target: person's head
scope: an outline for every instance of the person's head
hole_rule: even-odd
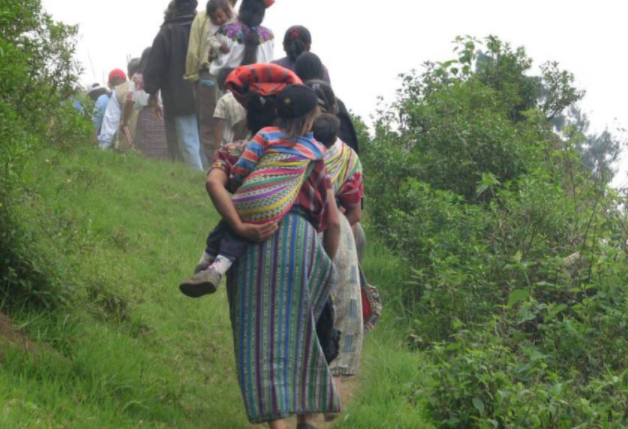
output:
[[[312,126],[312,130],[314,135],[314,138],[328,148],[334,145],[337,140],[337,136],[340,124],[340,122],[336,115],[324,113],[316,117]]]
[[[152,47],[147,47],[142,53],[140,60],[139,69],[138,73],[144,73],[148,64],[148,63],[152,49]]]
[[[173,18],[176,13],[175,0],[171,0],[168,5],[165,11],[164,12],[164,20],[168,20],[172,18]]]
[[[247,123],[250,133],[255,134],[263,128],[275,125],[277,118],[277,110],[276,95],[289,85],[302,83],[295,73],[275,64],[255,64],[251,65],[238,67],[229,74],[226,81],[226,87],[247,111]]]
[[[207,15],[210,19],[213,24],[217,26],[221,26],[227,23],[233,16],[233,11],[231,3],[229,0],[210,0],[207,4]]]
[[[88,97],[92,100],[95,101],[101,96],[108,93],[108,89],[102,86],[98,83],[94,83],[89,85],[86,87]]]
[[[247,113],[247,127],[252,135],[257,134],[261,129],[275,125],[277,119],[276,96],[268,96],[264,97],[254,91],[245,96],[243,104]]]
[[[312,80],[324,80],[324,67],[320,59],[316,54],[309,52],[303,52],[297,59],[295,65],[295,72],[304,82]]]
[[[286,134],[288,139],[295,138],[306,134],[311,131],[312,126],[314,119],[319,113],[318,104],[318,98],[312,89],[303,85],[290,85],[276,95],[276,101],[278,120],[278,125]]]
[[[217,83],[221,91],[225,92],[227,89],[226,85],[226,81],[229,75],[233,72],[234,68],[223,68],[219,73],[217,79]]]
[[[283,44],[284,50],[289,58],[294,62],[302,53],[310,51],[312,41],[311,34],[307,28],[297,25],[298,26],[293,26],[288,29],[285,34]]]
[[[335,94],[333,90],[330,85],[323,81],[319,80],[311,80],[304,83],[314,91],[318,98],[319,102],[319,106],[323,113],[338,114],[338,108],[336,99]]]
[[[263,23],[267,6],[264,0],[243,0],[243,1],[240,7],[238,19],[242,23],[249,28],[245,31],[244,44],[245,45],[244,56],[241,65],[255,64],[257,61],[257,50],[260,44],[260,37],[257,28]]]
[[[108,80],[108,84],[109,88],[114,88],[126,82],[127,80],[127,75],[120,69],[114,69],[109,73]]]
[[[131,77],[138,73],[140,69],[140,58],[132,58],[128,64],[127,68],[128,76]]]
[[[176,13],[195,13],[198,5],[198,1],[196,0],[174,0],[174,5]]]

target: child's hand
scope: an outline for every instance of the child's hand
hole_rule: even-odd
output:
[[[220,52],[224,54],[228,53],[230,52],[230,48],[225,44],[223,43],[220,48]]]

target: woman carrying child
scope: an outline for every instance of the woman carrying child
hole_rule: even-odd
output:
[[[262,26],[267,8],[274,4],[274,0],[243,0],[239,10],[238,21],[232,24],[224,25],[218,30],[214,43],[220,46],[218,56],[211,62],[210,69],[211,76],[217,76],[223,68],[236,68],[240,66],[261,63],[269,63],[273,60],[274,42],[274,36],[271,30]]]
[[[186,72],[185,79],[193,84],[197,115],[199,119],[201,143],[203,149],[209,160],[213,159],[215,152],[220,145],[215,139],[215,125],[213,117],[218,97],[218,88],[215,77],[209,74],[210,62],[220,54],[220,44],[216,45],[216,34],[221,26],[237,22],[237,13],[234,11],[236,0],[208,0],[206,10],[198,12],[192,24],[186,60]]]
[[[330,364],[338,389],[342,377],[354,376],[358,372],[364,334],[364,323],[362,315],[362,303],[358,253],[354,233],[354,227],[359,224],[362,215],[361,202],[364,193],[362,166],[358,155],[337,136],[340,123],[336,116],[337,108],[335,96],[330,86],[320,80],[306,83],[315,91],[325,113],[317,117],[313,129],[315,138],[326,146],[325,164],[332,183],[336,200],[341,212],[341,233],[340,246],[334,262],[338,275],[338,284],[333,294],[336,313],[335,328],[341,332],[339,356]]]
[[[340,400],[316,333],[316,322],[329,296],[333,283],[334,271],[330,256],[334,257],[338,246],[339,220],[332,190],[323,160],[316,160],[300,189],[292,210],[286,214],[281,222],[258,225],[243,223],[228,193],[230,176],[237,176],[246,163],[235,168],[243,145],[227,145],[218,154],[208,175],[207,188],[216,208],[235,233],[255,242],[271,237],[260,244],[249,243],[228,273],[227,291],[229,299],[238,377],[249,420],[253,423],[268,422],[270,429],[286,429],[286,417],[298,414],[299,429],[313,428],[308,422],[311,414],[340,412]],[[255,159],[260,148],[281,147],[287,148],[305,139],[314,142],[309,129],[318,100],[313,93],[285,84],[300,82],[294,74],[278,66],[259,64],[236,69],[229,77],[226,84],[246,106],[249,129],[257,135],[244,158]],[[317,230],[325,231],[323,243],[317,238]],[[272,127],[279,115],[280,127]]]

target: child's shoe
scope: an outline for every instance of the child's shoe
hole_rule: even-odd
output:
[[[197,273],[197,274],[181,283],[179,287],[181,292],[185,295],[192,298],[196,298],[215,293],[221,281],[222,275],[211,269],[207,269]]]

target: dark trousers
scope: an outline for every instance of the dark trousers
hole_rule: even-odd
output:
[[[182,159],[179,149],[175,120],[175,116],[172,115],[164,111],[164,120],[166,132],[166,138],[168,150],[169,157],[171,161],[178,161]]]
[[[233,262],[243,254],[249,244],[249,241],[235,234],[226,221],[221,220],[217,226],[209,233],[206,244],[206,253],[214,257],[221,255]]]

